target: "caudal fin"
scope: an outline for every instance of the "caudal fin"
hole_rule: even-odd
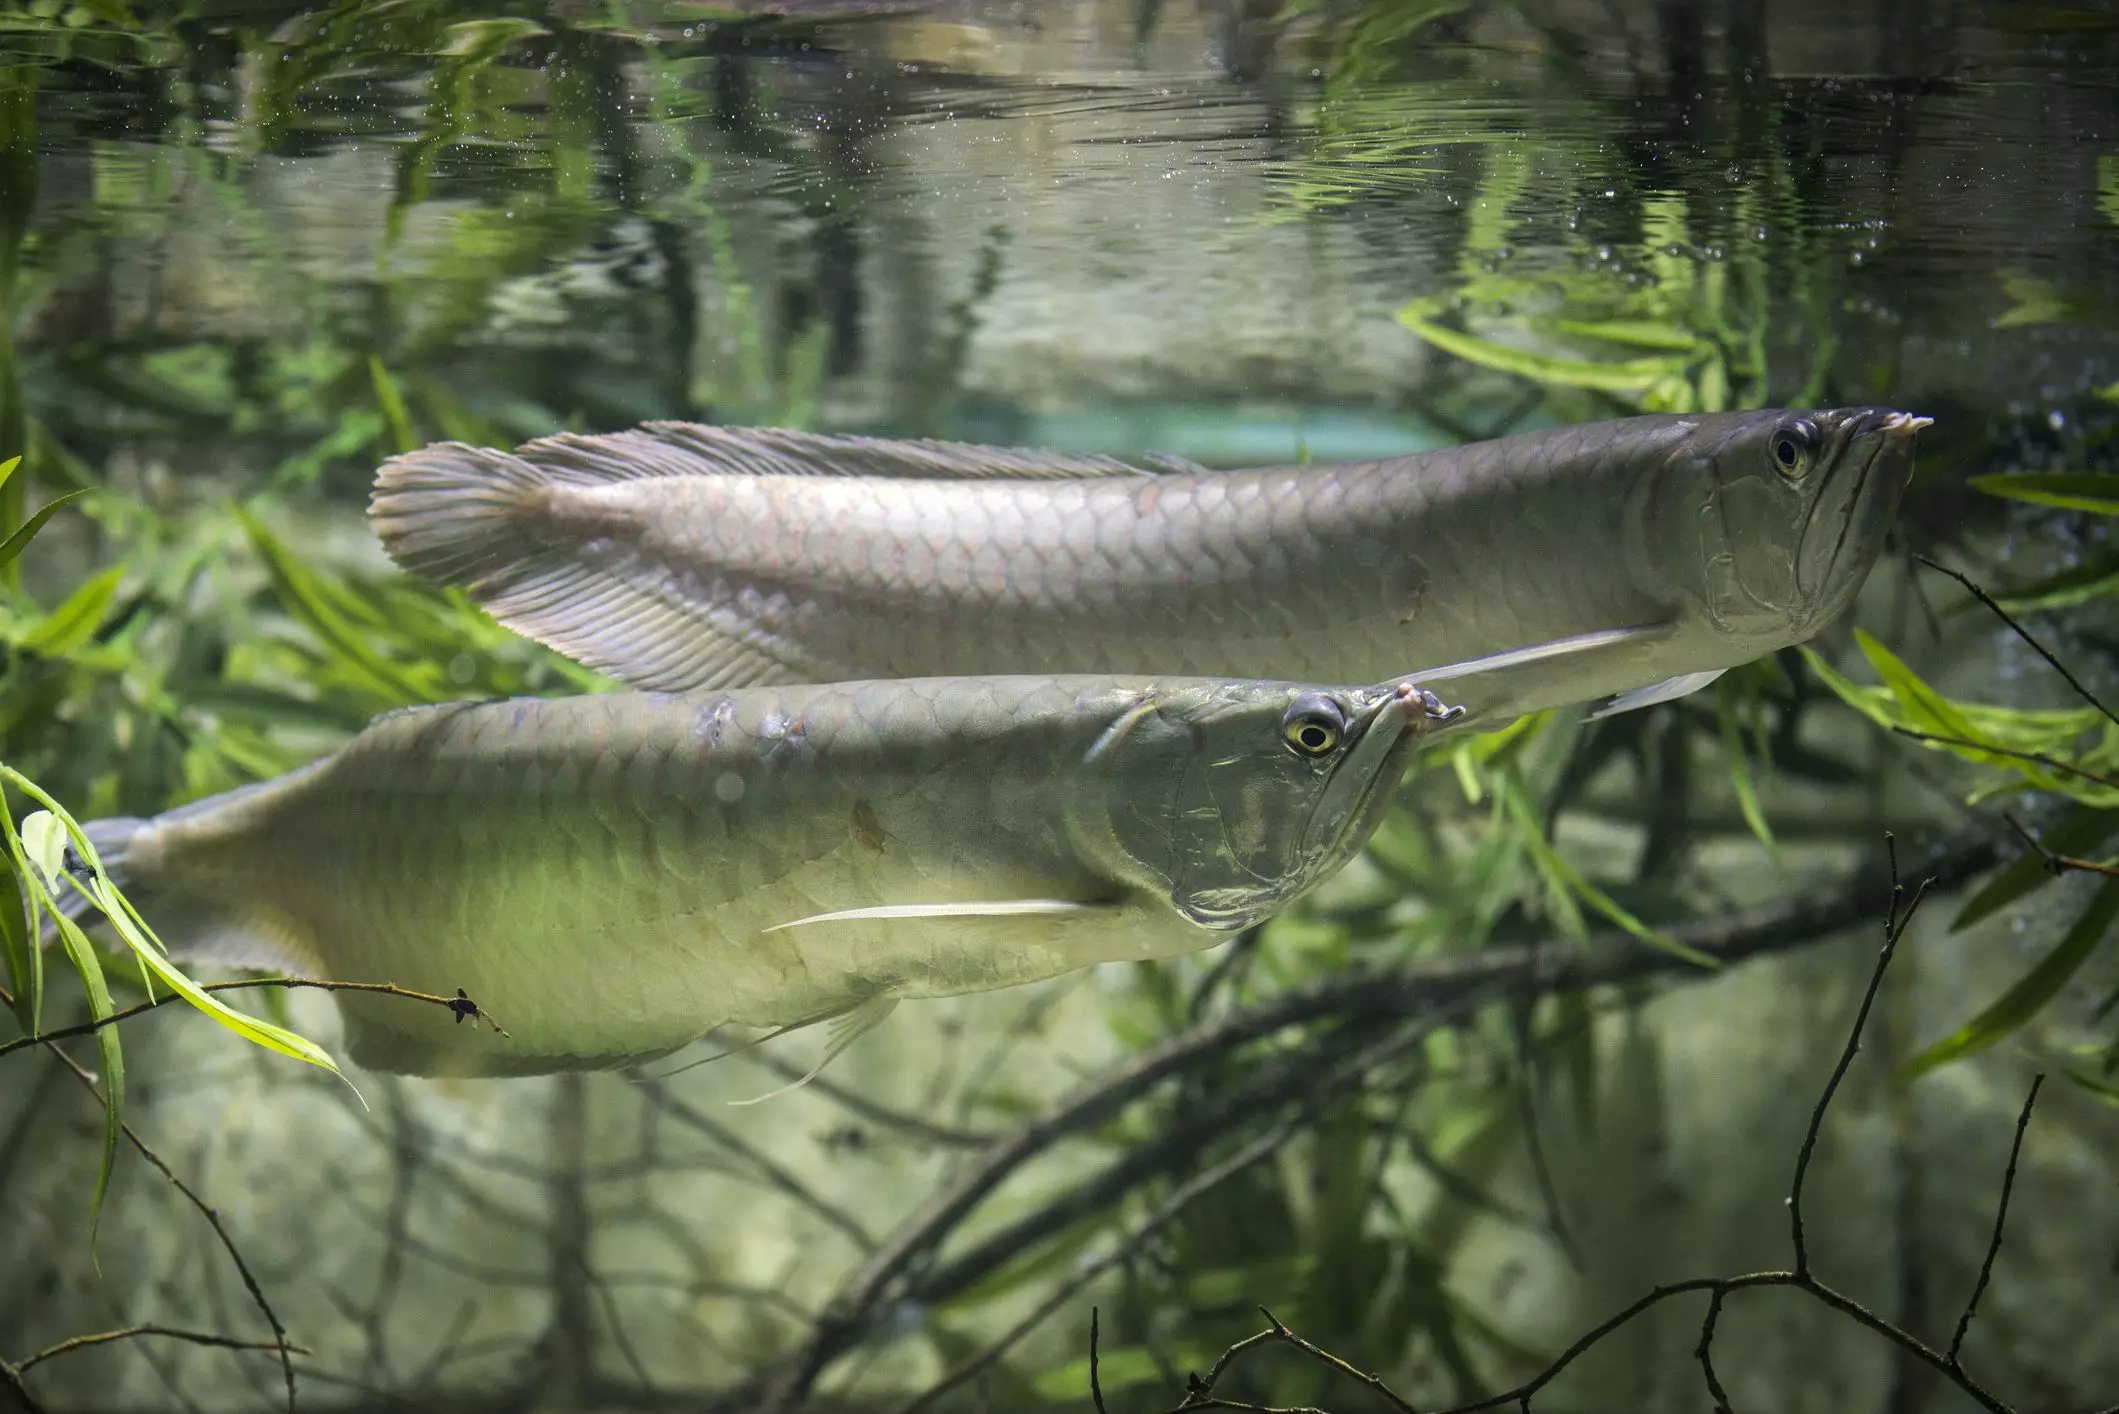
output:
[[[87,822],[83,828],[108,880],[122,893],[155,933],[173,960],[279,972],[306,972],[314,969],[308,950],[266,919],[253,901],[229,895],[203,895],[173,886],[136,867],[136,847],[160,823],[221,806],[235,797],[265,788],[266,784],[241,788],[154,819],[115,817]],[[80,886],[62,879],[56,892],[60,911],[86,930],[104,921],[102,911]],[[85,864],[69,850],[67,860],[71,877],[85,883],[90,878]],[[41,931],[44,944],[57,941],[56,923],[46,917]]]

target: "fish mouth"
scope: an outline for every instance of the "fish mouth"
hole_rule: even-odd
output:
[[[1884,533],[1912,472],[1914,436],[1934,419],[1880,407],[1865,409],[1841,428],[1835,470],[1820,487],[1797,544],[1796,589],[1807,609],[1802,617],[1805,628],[1836,616],[1852,596],[1881,547]],[[1855,462],[1850,485],[1843,462]],[[1851,456],[1866,442],[1866,455]],[[1828,549],[1821,542],[1825,535],[1832,537]],[[1903,463],[1893,476],[1892,461]]]
[[[1307,889],[1317,878],[1337,867],[1366,843],[1401,776],[1404,759],[1428,725],[1454,720],[1465,713],[1464,707],[1445,707],[1437,696],[1408,678],[1398,680],[1356,719],[1358,734],[1332,784],[1313,805],[1303,828],[1304,855],[1311,862],[1291,894]],[[1351,802],[1341,782],[1359,783]]]

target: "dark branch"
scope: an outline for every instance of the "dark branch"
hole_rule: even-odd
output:
[[[1901,916],[1899,904],[1904,892],[1897,871],[1895,840],[1886,835],[1890,858],[1890,893],[1884,941],[1847,1040],[1812,1114],[1798,1153],[1788,1202],[1795,1273],[1807,1278],[1810,1266],[1801,1211],[1805,1182],[1827,1109],[1859,1049],[1867,1020],[1900,937],[1920,903],[1930,881],[1924,881]]]
[[[1956,581],[1992,612],[2014,633],[2049,663],[2078,695],[2115,725],[2119,725],[2119,717],[2082,683],[2060,660],[1969,577],[1916,553],[1913,560]]]
[[[13,1368],[19,1374],[47,1360],[79,1350],[126,1339],[151,1336],[175,1339],[197,1345],[235,1350],[276,1352],[283,1348],[279,1342],[250,1340],[147,1323],[72,1337],[38,1351],[16,1363]],[[283,1347],[288,1351],[305,1355],[313,1353],[304,1346],[290,1343]]]
[[[1946,1355],[1947,1361],[1954,1367],[1960,1366],[1960,1354],[1976,1315],[1979,1303],[1990,1281],[1992,1270],[2000,1252],[2021,1149],[2037,1098],[2045,1078],[2042,1072],[2034,1077],[2019,1115],[1998,1201],[1990,1241],[1972,1292],[1958,1323]]]
[[[1901,725],[1893,725],[1891,731],[1914,740],[1963,748],[2030,762],[2114,789],[2119,789],[2119,779],[2070,764],[2046,754],[2019,750],[1969,739],[1927,732]]]

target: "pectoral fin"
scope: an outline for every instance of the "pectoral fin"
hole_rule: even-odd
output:
[[[885,1020],[898,1005],[898,999],[885,993],[869,998],[831,1019],[828,1025],[828,1042],[824,1053],[812,1068],[797,1080],[753,1098],[727,1102],[733,1106],[749,1106],[786,1094],[804,1087],[847,1047]]]
[[[1507,671],[1532,665],[1588,657],[1615,649],[1648,643],[1668,632],[1665,624],[1652,624],[1607,630],[1600,630],[1512,649],[1478,658],[1405,675],[1425,686],[1438,682]]]
[[[1024,899],[926,904],[893,904],[842,910],[804,917],[764,929],[768,933],[785,929],[830,922],[885,919],[938,919],[1038,915],[1063,915],[1093,913],[1110,906],[1051,899]]]
[[[1590,721],[1676,699],[1708,686],[1727,670],[1718,670],[1679,675],[1654,684],[1617,695],[1589,716]]]

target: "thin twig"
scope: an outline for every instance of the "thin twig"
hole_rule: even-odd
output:
[[[281,1347],[277,1342],[250,1340],[147,1323],[72,1337],[45,1348],[17,1362],[13,1367],[17,1373],[25,1372],[43,1361],[86,1348],[131,1338],[150,1336],[175,1339],[198,1345],[237,1350],[278,1351]],[[290,1343],[284,1347],[288,1351],[305,1355],[314,1353],[306,1347]]]
[[[1990,1241],[1972,1292],[1961,1315],[1945,1358],[1951,1366],[1961,1368],[1960,1355],[2002,1246],[2005,1225],[2025,1134],[2045,1075],[2041,1072],[2035,1075],[2019,1115],[1998,1201]]]
[[[336,992],[358,992],[392,996],[444,1007],[461,1020],[483,1021],[501,1036],[509,1035],[493,1018],[459,989],[453,998],[410,990],[386,983],[360,983],[298,978],[255,978],[202,984],[199,989],[208,993],[257,988],[305,988]],[[34,1045],[83,1036],[152,1011],[182,998],[176,992],[165,992],[155,998],[101,1018],[63,1028],[0,1043],[0,1056]]]
[[[2012,814],[2005,812],[2003,818],[2028,845],[2041,856],[2046,871],[2056,876],[2071,871],[2098,873],[2109,877],[2119,877],[2119,864],[2089,860],[2054,852]]]
[[[2065,774],[2072,775],[2114,789],[2119,789],[2119,779],[2070,764],[2043,753],[2024,751],[1969,739],[1927,732],[1902,725],[1892,725],[1891,731],[1914,740],[1963,748],[2035,763]]]
[[[1693,1352],[1700,1365],[1716,1414],[1734,1414],[1725,1389],[1719,1379],[1712,1363],[1711,1347],[1726,1294],[1724,1290],[1716,1289],[1711,1296],[1701,1329],[1700,1341]]]
[[[1913,560],[1955,580],[1998,617],[2012,631],[2050,664],[2080,697],[2115,725],[2119,725],[2119,717],[2083,684],[2060,660],[1969,577],[1916,553]]]
[[[1805,1182],[1826,1111],[1858,1051],[1866,1022],[1898,942],[1932,880],[1923,881],[1902,915],[1897,905],[1904,892],[1898,876],[1894,838],[1885,836],[1890,852],[1891,890],[1884,941],[1846,1043],[1813,1111],[1799,1150],[1788,1200],[1795,1273],[1801,1277],[1809,1276],[1809,1260],[1802,1215]]]
[[[1108,1414],[1100,1383],[1099,1355],[1099,1311],[1092,1305],[1090,1336],[1089,1371],[1090,1390],[1094,1407],[1098,1414]]]

